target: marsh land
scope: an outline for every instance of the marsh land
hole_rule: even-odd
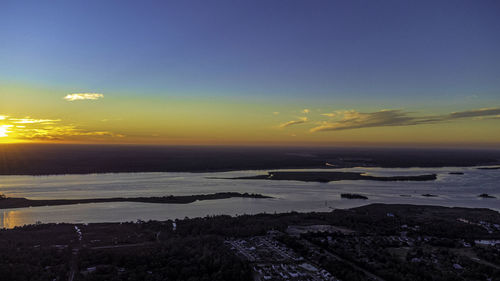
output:
[[[361,173],[349,172],[315,172],[317,171],[310,172],[299,171],[301,172],[270,172],[266,175],[261,175],[241,177],[231,178],[234,179],[244,179],[267,180],[289,180],[309,182],[326,182],[346,180],[360,180],[383,181],[428,181],[437,180],[437,174],[432,174],[409,176],[372,176]]]

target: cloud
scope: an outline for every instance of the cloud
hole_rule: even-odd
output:
[[[4,120],[9,117],[5,115],[0,115],[0,120]]]
[[[308,109],[304,109],[303,108],[302,113],[306,114],[310,113],[310,110]]]
[[[126,137],[123,135],[107,131],[91,130],[83,129],[73,124],[65,124],[59,119],[36,119],[28,117],[22,118],[11,118],[6,116],[2,121],[0,128],[0,137],[19,140],[76,140],[110,138],[119,138]]]
[[[72,101],[91,100],[96,100],[100,99],[104,97],[104,95],[99,93],[73,93],[65,96],[64,99],[67,101]]]
[[[109,122],[116,121],[120,121],[123,119],[121,118],[112,118],[110,119],[107,118],[99,120],[102,122]]]
[[[65,140],[80,139],[80,137],[117,137],[121,138],[125,136],[106,131],[90,131],[81,129],[76,126],[72,125],[61,125],[59,126],[55,126],[35,127],[15,129],[11,130],[11,132],[15,137],[19,139],[30,140]]]
[[[450,118],[456,118],[454,119],[460,118],[477,117],[481,117],[495,115],[499,115],[500,113],[500,108],[482,108],[484,109],[470,110],[468,111],[454,112],[450,114],[449,115]]]
[[[301,117],[297,120],[294,120],[290,121],[280,124],[280,126],[278,127],[283,128],[288,127],[294,125],[306,123],[308,120],[308,118],[306,117]]]
[[[273,115],[279,115],[281,113],[279,112],[273,112]]]
[[[324,113],[320,115],[326,116],[332,118],[337,116],[338,114],[334,112],[330,113]]]
[[[352,110],[342,112],[343,116],[341,120],[334,122],[323,122],[321,125],[311,129],[311,132],[341,130],[361,128],[387,126],[399,126],[412,124],[416,121],[400,110],[383,110],[378,112],[368,113],[363,113]]]
[[[348,130],[353,129],[377,127],[398,126],[404,126],[426,124],[430,124],[450,121],[459,119],[481,117],[490,117],[495,118],[500,112],[500,108],[486,108],[480,109],[449,113],[451,114],[423,116],[415,116],[411,115],[411,112],[407,112],[400,110],[384,110],[368,113],[363,113],[353,110],[340,112],[339,115],[343,115],[340,120],[333,122],[323,122],[318,126],[311,129],[310,132]]]
[[[33,119],[29,117],[25,117],[27,118],[11,118],[9,119],[12,123],[17,124],[33,124],[37,123],[48,124],[53,124],[53,123],[61,121],[60,119]]]

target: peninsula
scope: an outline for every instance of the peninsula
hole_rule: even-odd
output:
[[[185,204],[192,203],[196,201],[211,200],[234,198],[271,198],[271,197],[259,194],[255,194],[231,192],[222,192],[224,193],[204,194],[200,195],[172,196],[174,195],[159,197],[143,197],[123,198],[119,197],[113,198],[100,198],[78,199],[62,199],[40,200],[35,200],[24,198],[12,198],[3,196],[0,196],[0,209],[19,208],[43,206],[71,205],[74,204],[98,203],[119,202],[155,203],[166,204]]]

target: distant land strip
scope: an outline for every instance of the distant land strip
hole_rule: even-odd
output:
[[[473,167],[500,166],[500,150],[490,149],[438,149],[378,148],[318,147],[282,147],[272,146],[268,147],[198,146],[159,146],[113,145],[49,144],[21,144],[0,144],[0,175],[47,175],[158,172],[182,172],[203,173],[250,170],[311,169],[328,168],[332,169],[362,167],[401,168],[419,167],[424,168],[449,167]]]
[[[119,198],[68,199],[37,200],[33,200],[25,198],[13,198],[1,196],[0,199],[0,209],[20,208],[44,206],[71,205],[76,204],[97,203],[120,202],[158,203],[165,204],[188,204],[196,201],[211,200],[234,198],[255,198],[260,199],[273,197],[262,195],[263,194],[228,192],[224,192],[222,193],[207,194],[199,195],[177,196],[149,197]]]
[[[361,180],[384,181],[430,181],[438,179],[436,174],[431,174],[411,176],[374,176],[364,175],[363,173],[351,172],[268,172],[268,175],[261,175],[230,178],[231,179],[245,179],[268,180],[289,180],[309,182],[325,182],[347,180]]]
[[[494,167],[480,167],[476,169],[483,170],[500,170],[500,166],[496,166]]]

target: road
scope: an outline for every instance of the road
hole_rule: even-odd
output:
[[[98,246],[94,247],[90,247],[91,250],[107,249],[120,248],[132,247],[147,246],[155,244],[155,242],[143,242],[145,243],[128,244],[114,245]]]
[[[73,281],[76,273],[78,269],[78,254],[81,247],[82,237],[82,233],[80,229],[76,226],[75,227],[75,232],[77,237],[76,241],[78,242],[74,245],[73,244],[72,254],[70,264],[70,268],[71,270],[69,274],[68,281]]]

